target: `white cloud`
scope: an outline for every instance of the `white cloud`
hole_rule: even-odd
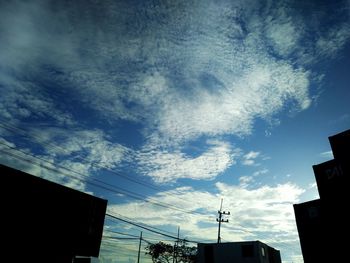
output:
[[[99,263],[112,263],[116,261],[123,263],[133,263],[137,261],[138,254],[138,250],[139,240],[120,240],[112,239],[104,237],[101,244],[100,253],[98,259],[92,258],[92,263],[94,259]],[[146,241],[141,243],[141,248],[140,261],[146,263],[152,263],[151,257],[145,254],[145,246],[147,245]],[[147,236],[143,237],[147,240]]]
[[[235,158],[238,154],[238,151],[232,148],[229,143],[211,140],[207,142],[209,146],[209,149],[198,156],[194,157],[189,156],[179,151],[170,152],[166,150],[154,149],[141,152],[138,157],[142,173],[152,177],[156,182],[161,183],[172,181],[182,178],[188,178],[196,180],[208,180],[213,179],[218,175],[223,172],[235,162]]]
[[[75,88],[70,88],[76,100],[80,101],[82,105],[80,106],[91,109],[97,113],[97,116],[112,122],[123,120],[135,121],[135,122],[143,120],[143,109],[141,108],[133,101],[131,102],[136,106],[132,107],[126,103],[131,100],[126,96],[128,95],[127,88],[120,84],[119,81],[129,81],[129,77],[125,76],[128,79],[122,79],[118,76],[114,76],[108,73],[104,69],[92,68],[94,69],[74,70],[66,75],[65,79],[59,81],[64,81],[65,84],[71,85]],[[137,75],[132,77],[137,79]]]
[[[256,165],[255,161],[251,159],[247,159],[249,160],[244,160],[242,163],[243,165],[250,166]]]
[[[38,120],[46,118],[52,119],[59,125],[71,125],[73,122],[71,114],[67,111],[63,111],[58,107],[57,103],[48,96],[47,95],[47,91],[34,82],[28,81],[15,80],[4,73],[0,73],[0,84],[1,82],[0,90],[3,95],[0,99],[0,117],[11,123],[15,122],[19,122],[26,119],[31,118],[34,120]]]
[[[252,175],[248,176],[243,176],[239,177],[239,182],[240,182],[239,186],[242,188],[247,188],[251,189],[256,188],[256,185],[258,184],[255,183],[257,178],[255,177],[258,177],[269,172],[269,170],[267,169],[263,169],[255,171]],[[253,163],[254,165],[254,162]]]
[[[148,107],[152,107],[152,105],[157,104],[163,102],[161,98],[168,95],[170,91],[168,86],[167,79],[158,72],[155,72],[148,75],[143,76],[139,83],[135,85],[130,87],[130,91],[129,95],[131,101],[135,101],[143,105]]]
[[[20,170],[29,174],[43,178],[47,180],[55,182],[74,189],[86,192],[86,178],[81,177],[82,180],[76,179],[80,176],[70,172],[66,169],[62,169],[60,165],[66,168],[72,168],[79,172],[83,173],[87,169],[81,164],[72,162],[67,160],[61,163],[57,167],[57,160],[46,156],[35,154],[28,149],[23,149],[8,141],[0,137],[0,152],[2,153],[0,156],[0,163],[7,166]]]
[[[262,169],[255,172],[253,174],[254,177],[259,176],[265,174],[269,172],[269,170],[265,168],[266,169]]]
[[[113,12],[106,14],[114,29],[107,27],[96,35],[93,15],[81,19],[91,27],[85,27],[73,36],[67,29],[73,29],[69,22],[76,10],[69,10],[54,15],[41,4],[36,12],[35,5],[21,5],[18,9],[21,16],[20,20],[29,25],[30,39],[24,42],[11,37],[10,32],[6,36],[9,43],[21,43],[28,49],[43,47],[39,61],[53,63],[63,74],[53,76],[57,82],[72,90],[82,107],[92,108],[109,121],[128,120],[144,123],[162,137],[180,141],[196,138],[201,135],[236,134],[250,134],[256,116],[264,118],[279,111],[288,100],[296,100],[302,110],[309,106],[308,91],[308,73],[301,68],[296,69],[287,62],[278,62],[263,49],[258,48],[262,41],[250,41],[258,36],[259,28],[255,28],[253,32],[244,32],[239,21],[240,13],[229,5],[219,6],[201,3],[191,7],[185,2],[179,2],[176,8],[167,5],[151,9],[154,15],[166,12],[167,21],[176,21],[176,23],[166,22],[166,26],[148,20],[140,31],[139,39],[132,34],[133,30],[126,30],[125,19],[132,19],[126,15],[116,16]],[[38,12],[47,24],[57,27],[62,34],[52,34],[36,16]],[[119,14],[128,8],[127,4],[111,4],[110,8]],[[141,26],[137,23],[142,17],[135,16],[135,20],[130,24],[136,31]],[[25,104],[22,111],[31,114],[38,110]],[[85,50],[88,57],[67,54],[79,50]],[[139,66],[133,61],[143,60],[147,67]],[[55,48],[58,43],[62,44],[69,52]],[[13,31],[18,33],[21,27],[12,23]],[[24,54],[23,49],[14,45],[13,49]],[[97,39],[94,41],[81,43],[81,39]],[[11,17],[6,15],[5,23],[10,24]],[[174,37],[181,39],[177,44],[172,41]],[[89,62],[90,67],[81,67],[85,62]],[[105,54],[115,58],[113,63]],[[122,69],[128,65],[128,74]],[[172,71],[178,72],[179,77],[174,76]],[[55,54],[59,54],[55,60],[51,60]],[[31,58],[23,57],[23,63]],[[123,34],[123,39],[119,38],[117,34]],[[119,48],[112,48],[112,43]],[[236,5],[246,5],[242,2]]]
[[[288,107],[299,110],[307,109],[311,102],[309,91],[312,71],[306,69],[303,61],[285,57],[297,50],[302,58],[307,53],[312,53],[316,56],[333,56],[348,42],[349,30],[344,20],[325,29],[320,27],[323,16],[315,16],[313,27],[315,33],[312,40],[305,30],[309,21],[289,8],[283,0],[274,6],[270,4],[263,7],[258,1],[237,1],[234,5],[223,3],[219,5],[206,1],[191,5],[184,1],[177,1],[176,5],[164,4],[150,8],[147,4],[140,7],[144,12],[133,12],[135,7],[123,2],[110,3],[101,19],[98,7],[92,4],[81,6],[81,10],[97,10],[90,12],[83,12],[74,5],[56,5],[55,14],[50,11],[51,2],[39,2],[33,3],[16,2],[3,4],[0,12],[3,48],[0,52],[0,65],[9,70],[1,72],[0,79],[2,96],[0,100],[0,115],[8,120],[44,122],[54,126],[76,127],[81,112],[89,111],[92,119],[103,120],[111,124],[124,121],[137,123],[143,130],[139,133],[146,137],[145,146],[158,142],[162,150],[155,150],[155,155],[145,161],[146,152],[140,155],[140,165],[147,165],[143,172],[160,181],[172,181],[180,178],[211,179],[234,163],[228,146],[215,146],[196,157],[186,156],[181,147],[186,143],[204,136],[211,138],[220,135],[244,135],[252,133],[256,118],[268,120]],[[78,149],[88,151],[90,161],[113,167],[124,157],[123,152],[128,150],[110,143],[107,139],[97,136],[102,141]],[[253,157],[244,161],[245,165],[257,165]],[[67,149],[75,147],[75,142],[66,140]],[[77,113],[69,110],[74,102]],[[305,52],[316,48],[319,52]],[[307,49],[300,46],[301,41]],[[216,152],[222,159],[215,157]],[[90,136],[78,134],[85,138]],[[271,45],[275,52],[271,52]]]
[[[334,58],[337,54],[344,46],[348,41],[350,37],[350,32],[349,25],[347,22],[346,24],[340,25],[328,31],[319,38],[316,43],[316,50],[319,54],[320,57],[329,57]]]
[[[112,169],[114,168],[123,161],[130,161],[133,152],[129,149],[117,143],[112,143],[107,136],[101,130],[78,130],[78,129],[67,131],[66,129],[54,128],[47,128],[43,130],[33,128],[30,133],[35,135],[39,143],[49,155],[53,157],[53,158],[62,159],[74,160],[76,163],[75,167],[79,172],[86,173],[91,169],[98,169],[100,166],[108,169]]]
[[[154,19],[146,20],[142,12],[133,12],[134,8],[127,3],[111,3],[102,20],[93,11],[85,16],[72,5],[58,6],[55,14],[50,11],[50,3],[15,3],[4,5],[1,14],[4,50],[0,51],[1,65],[12,70],[2,71],[0,76],[2,96],[0,100],[0,114],[7,119],[22,121],[30,118],[40,122],[47,122],[53,125],[73,127],[80,116],[69,111],[67,105],[74,104],[78,112],[92,111],[92,117],[113,124],[117,121],[131,121],[139,124],[146,139],[145,145],[157,143],[163,147],[148,161],[141,160],[140,164],[146,164],[145,173],[160,181],[174,180],[181,178],[211,179],[231,165],[233,160],[229,148],[216,146],[197,157],[189,157],[181,150],[184,143],[205,136],[211,138],[218,135],[244,135],[252,133],[256,118],[269,119],[287,107],[300,110],[308,108],[311,102],[309,91],[312,72],[304,68],[304,63],[278,57],[270,49],[271,44],[279,55],[287,56],[298,50],[298,54],[305,51],[298,43],[315,48],[315,42],[320,52],[314,52],[315,56],[334,54],[346,44],[349,34],[345,23],[336,23],[325,30],[318,27],[320,20],[314,24],[316,41],[308,39],[305,30],[309,22],[299,14],[295,14],[284,2],[278,2],[274,9],[271,4],[263,8],[264,17],[260,12],[261,5],[254,1],[238,1],[234,5],[226,4],[217,5],[208,1],[190,5],[185,0],[173,5],[156,6],[149,10],[147,4],[142,9]],[[86,146],[91,161],[113,166],[121,159],[121,153],[128,150],[110,143],[100,136],[101,143]],[[38,86],[38,76],[49,76],[51,88]],[[257,165],[253,158],[244,160],[245,165]],[[195,168],[206,162],[213,164],[212,170],[205,165],[202,169]],[[218,153],[223,159],[214,158],[212,153]],[[94,7],[89,4],[81,8],[88,10]],[[66,100],[58,101],[56,96],[62,95]],[[69,144],[67,139],[67,150],[76,143]],[[72,23],[78,17],[82,23]]]
[[[214,241],[217,235],[216,212],[220,204],[220,197],[224,197],[223,210],[230,211],[231,215],[228,218],[231,222],[222,226],[222,236],[225,241],[238,241],[256,239],[267,242],[283,252],[285,247],[279,247],[279,241],[289,247],[294,247],[298,248],[299,244],[293,209],[293,204],[299,202],[299,197],[305,191],[292,183],[281,184],[274,186],[263,186],[259,188],[251,189],[247,189],[241,186],[229,185],[222,183],[216,183],[217,194],[200,191],[187,187],[178,188],[173,190],[159,193],[151,198],[155,202],[167,203],[180,208],[186,211],[200,211],[204,214],[188,213],[164,208],[160,209],[156,206],[140,201],[127,204],[115,205],[109,205],[108,212],[124,215],[128,215],[132,212],[135,220],[154,226],[162,227],[167,226],[177,227],[178,222],[181,222],[181,237],[186,236],[190,239],[201,239]],[[287,251],[296,254],[300,251]]]
[[[273,15],[269,15],[265,20],[265,27],[267,38],[270,40],[273,47],[278,54],[283,56],[287,56],[298,48],[299,41],[304,31],[303,25],[298,21],[293,20],[291,16],[288,13],[288,9],[281,7],[274,9]]]
[[[114,169],[124,161],[137,160],[141,174],[150,176],[157,182],[172,182],[181,178],[212,180],[235,163],[241,155],[240,151],[222,140],[209,140],[199,154],[188,154],[184,149],[187,143],[220,135],[247,135],[252,133],[256,119],[269,120],[287,109],[306,110],[311,104],[309,90],[313,75],[319,75],[312,68],[313,63],[325,58],[334,58],[349,40],[348,22],[334,20],[325,28],[322,23],[328,13],[325,9],[310,17],[301,17],[297,6],[290,9],[285,1],[269,2],[265,5],[257,0],[218,3],[204,0],[193,3],[186,1],[167,2],[161,5],[139,4],[137,8],[127,1],[109,1],[100,6],[90,1],[83,5],[50,1],[13,1],[1,3],[0,14],[1,49],[0,54],[0,115],[7,120],[39,127],[35,132],[43,144],[51,141],[58,142],[64,149],[43,147],[43,151],[51,156],[50,160],[87,174],[91,171],[93,163]],[[291,184],[253,189],[247,187],[257,176],[266,173],[262,169],[251,176],[241,176],[241,186],[216,185],[234,211],[237,205],[239,214],[233,215],[251,230],[270,231],[269,225],[276,234],[280,228],[292,230],[290,203],[295,201],[302,190]],[[95,123],[120,124],[132,122],[140,127],[144,145],[134,152],[98,130],[79,127]],[[208,206],[214,212],[217,208],[217,195],[182,189],[180,194],[203,203],[198,208]],[[184,222],[189,222],[186,230],[209,236],[215,236],[216,225],[203,229],[197,225],[198,221],[189,215]],[[134,209],[142,211],[145,217],[150,213],[150,219],[160,224],[168,217],[140,203],[135,203]],[[249,235],[242,226],[239,230],[228,226],[227,233],[242,239]],[[252,151],[250,158],[241,159],[247,165],[254,165],[261,155]],[[41,173],[36,167],[26,167],[31,171]],[[252,221],[261,216],[262,220]],[[165,195],[158,198],[170,198]]]
[[[322,158],[329,159],[333,159],[334,158],[333,153],[332,151],[328,151],[320,153],[320,155]]]
[[[349,122],[350,118],[350,115],[346,113],[344,114],[343,114],[337,118],[333,120],[329,121],[329,124],[333,126],[334,125],[336,125],[340,123],[344,123],[344,124]]]
[[[317,184],[315,181],[314,183],[310,183],[308,186],[308,189],[316,189],[317,191],[316,187],[317,189]]]
[[[239,178],[240,186],[244,188],[245,188],[249,186],[253,181],[254,183],[254,178],[251,176],[242,176]]]
[[[249,152],[243,156],[242,164],[245,165],[249,166],[258,165],[255,161],[255,159],[259,157],[260,156],[260,152],[251,151]]]
[[[7,152],[1,157],[2,163],[15,167],[29,173],[67,186],[79,190],[86,191],[86,181],[91,174],[95,171],[104,168],[108,170],[114,170],[119,166],[121,162],[128,162],[132,159],[133,151],[119,144],[110,142],[107,137],[102,131],[96,130],[77,130],[68,131],[64,129],[56,128],[47,128],[43,129],[31,128],[24,132],[29,140],[27,149],[22,148],[0,137],[0,150],[3,149]],[[31,148],[42,151],[40,154],[32,152]],[[11,156],[11,153],[17,155],[27,161],[22,161],[15,156]],[[1,144],[8,145],[14,149],[7,147]],[[16,151],[18,149],[23,152]],[[8,136],[10,134],[3,134]]]
[[[259,64],[255,64],[239,77],[234,75],[230,78],[220,80],[227,84],[224,89],[218,89],[217,91],[209,92],[204,89],[196,90],[195,96],[191,97],[179,97],[180,93],[160,98],[160,100],[165,100],[159,112],[158,130],[161,136],[167,138],[177,141],[182,141],[196,138],[201,135],[207,135],[212,136],[224,134],[250,134],[255,117],[265,118],[270,116],[281,110],[285,102],[290,99],[297,101],[298,107],[305,109],[310,105],[310,101],[308,97],[308,72],[301,70],[295,70],[288,64],[277,62],[267,57],[259,58],[259,55],[255,55],[260,62]],[[225,69],[225,64],[220,66]],[[237,64],[237,68],[241,67]]]
[[[260,154],[260,152],[252,151],[249,152],[243,156],[245,159],[256,159]]]
[[[292,255],[291,258],[291,262],[296,263],[304,263],[304,259],[303,259],[302,255]]]
[[[264,9],[264,19],[257,12],[260,6],[256,1],[241,1],[231,5],[227,4],[215,5],[208,1],[191,6],[185,1],[179,1],[176,6],[168,5],[153,7],[151,12],[145,4],[145,11],[162,20],[164,24],[151,20],[147,20],[138,12],[134,13],[128,3],[111,3],[103,20],[97,20],[94,13],[80,18],[82,23],[72,24],[74,16],[80,17],[78,10],[69,5],[52,15],[48,3],[26,4],[15,3],[17,15],[13,16],[13,6],[8,4],[2,13],[2,23],[12,29],[5,29],[4,42],[5,46],[22,66],[35,61],[35,65],[48,63],[62,73],[50,75],[79,102],[81,108],[93,109],[103,118],[111,122],[125,120],[143,123],[147,136],[180,142],[197,138],[202,135],[212,136],[226,134],[250,134],[256,118],[267,118],[283,110],[286,104],[293,101],[300,110],[306,109],[310,104],[309,92],[310,72],[304,69],[302,63],[296,64],[286,59],[278,59],[268,50],[271,43],[279,54],[287,55],[298,48],[301,40],[309,46],[316,42],[307,39],[304,30],[308,23],[302,16],[294,14],[283,1],[276,4],[277,8],[267,5]],[[40,90],[32,90],[31,95],[19,103],[17,98],[0,105],[0,111],[5,116],[25,117],[37,113],[50,112],[50,116],[60,116],[67,121],[72,117],[66,112],[52,110],[58,105],[50,105],[50,94],[40,95]],[[347,42],[348,28],[344,24],[335,26],[325,34],[320,34],[317,43],[320,57],[326,52],[334,54]],[[31,68],[26,69],[29,75],[47,73]],[[16,63],[6,59],[13,68],[18,68]],[[9,52],[1,52],[2,57],[8,57]],[[247,10],[247,17],[240,10]],[[57,28],[54,34],[51,28]],[[81,7],[88,9],[94,6]]]

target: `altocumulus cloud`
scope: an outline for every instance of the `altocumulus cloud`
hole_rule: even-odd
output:
[[[238,149],[226,135],[245,136],[253,133],[256,119],[269,120],[288,110],[303,111],[313,103],[313,83],[322,74],[313,69],[315,63],[335,57],[349,40],[349,5],[340,8],[314,2],[241,0],[229,1],[196,0],[192,1],[38,1],[2,1],[0,5],[0,114],[2,123],[28,128],[29,135],[37,137],[42,147],[24,143],[2,129],[0,142],[27,153],[73,169],[85,174],[95,174],[98,165],[117,170],[124,165],[135,164],[135,171],[148,176],[158,183],[172,183],[179,179],[213,180],[241,159],[247,165],[254,165],[262,155],[255,150],[243,155],[244,149]],[[127,215],[134,210],[140,221],[161,226],[167,225],[169,217],[181,222],[184,235],[200,238],[216,238],[215,212],[218,208],[217,199],[225,195],[225,207],[232,212],[231,220],[238,223],[225,226],[224,240],[253,240],[257,238],[287,245],[289,252],[298,250],[292,203],[297,203],[304,190],[293,184],[259,185],[254,183],[259,174],[266,174],[269,170],[261,170],[250,176],[241,176],[239,186],[216,182],[211,193],[188,187],[178,188],[150,196],[154,201],[165,202],[185,209],[211,214],[207,216],[158,209],[148,203],[138,202],[110,205],[109,210]],[[85,189],[85,184],[49,173],[40,167],[23,162],[16,164],[18,168],[52,179],[81,190]],[[136,133],[141,139],[139,144],[124,145],[113,132],[130,126],[139,129]],[[204,146],[195,154],[189,154],[185,146],[201,141]],[[1,163],[14,164],[8,156],[1,155]],[[0,150],[20,154],[3,145]],[[61,145],[64,149],[47,146],[50,143]]]
[[[166,151],[162,151],[157,148],[153,150],[147,150],[138,154],[139,163],[143,166],[141,171],[152,177],[157,182],[162,183],[176,180],[182,178],[188,178],[196,180],[211,179],[215,178],[219,174],[235,163],[235,157],[239,157],[240,151],[237,149],[232,149],[230,144],[225,142],[215,140],[211,140],[207,142],[210,146],[208,150],[203,153],[199,156],[195,157],[188,156],[180,151],[170,152]]]
[[[284,110],[287,104],[295,110],[305,110],[311,103],[309,87],[315,73],[310,70],[310,65],[323,57],[333,57],[342,48],[349,38],[349,31],[344,20],[333,24],[325,30],[321,25],[330,19],[322,5],[314,15],[314,4],[294,5],[287,1],[266,2],[256,1],[241,1],[217,3],[209,1],[184,1],[134,4],[128,1],[106,2],[102,4],[64,1],[58,3],[50,1],[20,2],[16,1],[2,4],[0,29],[2,37],[0,89],[8,96],[1,96],[0,111],[4,119],[25,123],[29,120],[44,121],[70,129],[78,126],[81,112],[89,110],[94,118],[112,123],[136,123],[142,127],[141,135],[147,138],[146,145],[162,145],[157,155],[160,159],[150,158],[149,163],[143,158],[139,158],[140,169],[160,182],[171,181],[184,177],[197,178],[198,167],[207,158],[216,167],[203,173],[205,179],[213,178],[233,163],[225,147],[220,146],[221,162],[209,157],[212,151],[219,151],[218,146],[209,146],[213,150],[204,151],[202,157],[188,159],[182,151],[181,144],[198,139],[202,136],[213,137],[219,135],[245,135],[251,133],[256,118],[267,119]],[[170,167],[177,167],[178,175],[163,172]],[[74,110],[68,109],[67,104],[80,105]],[[166,169],[158,166],[171,159]],[[193,175],[180,172],[190,167]],[[308,11],[315,17],[311,24],[308,18]],[[52,92],[52,86],[59,88],[59,92]],[[298,12],[298,8],[302,8],[304,13]],[[307,29],[312,27],[314,35]],[[61,100],[55,100],[55,96],[60,96]],[[308,54],[314,54],[312,60]]]
[[[103,132],[98,130],[74,130],[68,131],[64,129],[49,127],[43,127],[39,128],[32,128],[25,130],[15,130],[23,133],[24,135],[34,139],[33,141],[26,143],[24,148],[23,141],[19,140],[22,145],[17,145],[0,137],[0,149],[3,154],[0,157],[1,163],[16,167],[26,172],[40,176],[76,189],[85,191],[87,176],[97,171],[102,168],[107,170],[114,169],[119,165],[122,160],[127,161],[132,153],[128,148],[116,143],[111,143]],[[15,135],[6,134],[6,130],[1,129],[2,136],[14,139]],[[10,156],[18,156],[20,160],[14,161]],[[7,125],[4,127],[13,127]]]
[[[0,163],[10,166],[23,171],[43,178],[48,180],[53,181],[74,189],[87,192],[86,187],[85,178],[80,178],[69,172],[66,168],[79,172],[83,174],[88,174],[88,168],[83,164],[68,160],[58,162],[57,159],[44,155],[36,154],[29,150],[19,146],[4,139],[0,138]],[[61,164],[63,168],[56,166]]]

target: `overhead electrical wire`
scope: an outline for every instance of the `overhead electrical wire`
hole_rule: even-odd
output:
[[[153,230],[154,227],[148,227],[144,226],[139,223],[131,222],[133,221],[127,220],[122,218],[107,212],[106,215],[107,216],[114,219],[130,224],[139,228],[144,229],[153,233],[155,233],[159,235],[165,236],[172,239],[186,242],[191,243],[196,243],[196,244],[201,243],[203,242],[192,240],[190,240],[186,238],[180,238],[174,235],[171,235],[163,233],[160,231]]]
[[[149,188],[154,190],[163,191],[165,190],[148,183],[136,180],[125,175],[117,172],[97,163],[89,163],[90,166],[101,168],[125,179]],[[26,130],[14,126],[9,124],[5,124],[0,121],[0,127],[8,131],[13,132],[17,134],[21,134],[21,136],[34,138],[42,147],[43,140],[40,137],[33,134],[28,135]],[[53,148],[58,149],[61,151],[67,152],[66,148],[47,142],[44,144],[48,149]],[[93,179],[99,182],[116,188],[126,192],[130,192],[133,195],[140,195],[130,191],[116,186],[102,181],[97,179]],[[172,206],[176,210],[184,212],[184,209],[179,208],[175,206],[167,204],[163,202],[155,201],[166,205],[164,207],[168,206]],[[186,211],[192,213],[190,214],[195,214],[205,216],[210,216],[207,214],[192,210],[193,211]],[[60,167],[63,169],[68,170],[74,173],[78,173],[81,175],[86,177],[86,175],[80,173],[70,168],[64,167]],[[147,198],[147,200],[150,200],[150,198],[142,196],[135,199],[143,200],[147,202],[151,202],[151,201],[147,201],[143,198]],[[181,200],[188,201],[172,194],[171,193],[167,193],[168,196],[173,196]],[[84,161],[83,157],[79,155],[75,156],[80,160]],[[31,156],[34,158],[40,158],[36,156]],[[42,158],[44,162],[45,161],[49,161]],[[59,166],[58,164],[54,164],[55,166]],[[17,147],[15,150],[19,150]]]
[[[84,177],[84,179],[74,176],[70,174],[66,174],[56,168],[50,167],[41,163],[34,163],[34,164],[46,169],[50,170],[54,172],[69,176],[75,179],[95,186],[110,191],[121,194],[140,200],[156,205],[166,208],[176,210],[181,212],[193,214],[197,214],[203,216],[208,216],[208,214],[200,213],[196,211],[187,211],[173,206],[168,204],[157,201],[152,201],[151,199],[133,192],[102,181],[95,178],[88,178],[89,179],[108,186],[108,187],[91,182],[86,179],[87,176],[72,169],[65,167],[59,165],[51,162],[46,159],[35,156],[30,154],[15,147],[9,145],[0,141],[0,144],[5,146],[15,151],[21,152],[21,153],[31,157],[50,164],[61,169],[77,174]],[[147,184],[128,177],[122,174],[116,172],[98,164],[95,163],[91,166],[96,166],[100,168],[105,169],[112,173],[122,177],[122,178],[155,190],[159,190],[159,188],[154,188],[153,185]],[[1,152],[11,155],[13,157],[18,158],[24,161],[32,163],[33,161],[22,157],[11,152],[0,149]],[[0,123],[0,126],[5,129],[18,133],[18,131],[24,131],[16,127]],[[152,230],[148,230],[154,233],[160,234],[177,240],[177,237],[169,235]],[[264,240],[266,242],[276,243],[276,241],[270,240],[263,237],[266,235],[260,235]],[[59,149],[65,151],[65,149],[56,145],[49,144],[51,147]],[[257,236],[252,232],[248,231],[244,229],[244,226],[237,224],[243,228],[242,231]],[[289,250],[289,246],[288,246],[279,242],[279,247],[283,247]],[[147,227],[139,225],[134,224],[136,226],[144,229],[148,229]],[[132,222],[122,219],[118,219],[130,224],[133,224]],[[188,242],[198,243],[200,242],[194,241],[190,241],[183,239]],[[110,189],[109,187],[115,188],[120,190]],[[83,158],[79,156],[80,160]],[[109,214],[108,214],[108,216],[114,216]],[[28,136],[27,134],[22,136]]]
[[[101,168],[111,173],[121,177],[125,179],[144,186],[151,189],[159,191],[164,191],[166,190],[146,182],[140,181],[136,179],[131,178],[128,176],[111,169],[110,168],[97,163],[89,163],[90,166]],[[36,135],[32,133],[29,135],[27,130],[11,125],[7,123],[5,125],[1,119],[0,120],[0,127],[7,130],[28,138],[30,137],[35,139],[40,145],[41,147],[43,144],[43,139]],[[51,148],[58,149],[61,151],[66,152],[68,151],[65,148],[55,144],[49,142],[45,142],[44,145],[47,146],[51,146],[46,148],[53,149]],[[188,201],[182,198],[177,195],[174,195],[170,193],[167,193],[168,196],[174,196],[178,199],[186,201]],[[80,161],[84,161],[84,157],[80,156],[81,155],[77,155],[74,157],[82,160]],[[198,213],[204,215],[206,215],[202,213]]]
[[[202,216],[208,216],[208,214],[204,214],[196,211],[188,211],[166,203],[158,201],[153,199],[128,190],[122,188],[109,183],[104,182],[98,179],[89,177],[86,175],[70,168],[65,167],[45,159],[28,153],[17,148],[7,144],[0,141],[0,145],[3,145],[14,151],[20,152],[20,153],[35,159],[48,163],[53,166],[50,167],[41,163],[34,163],[35,164],[40,166],[44,168],[63,175],[71,177],[75,179],[95,186],[114,193],[123,194],[129,197],[149,203],[155,205],[165,208],[175,210],[183,213],[194,214]],[[20,156],[15,154],[8,151],[3,151],[1,148],[0,151],[1,151],[27,162],[33,163],[32,160],[26,159]],[[85,179],[66,173],[54,168],[53,167],[56,167],[60,169],[68,171],[83,177]],[[99,185],[103,183],[105,185]]]
[[[134,223],[128,220],[123,219],[114,215],[106,213],[106,215],[112,218],[117,219],[123,222],[130,224],[157,234],[165,236],[173,239],[177,239],[177,237],[160,232],[161,231],[153,230],[154,227],[150,226],[143,226],[140,224]],[[58,170],[48,166],[41,163],[40,164],[34,163],[35,164],[46,169],[65,175],[69,176],[77,180],[82,181],[86,183],[89,183],[98,187],[100,187],[106,190],[116,192],[113,190],[100,185],[95,184],[69,174],[65,174]],[[39,157],[31,155],[25,152],[19,150],[2,142],[0,142],[0,146],[1,145],[7,146],[13,150],[15,150],[27,155],[45,162],[49,162],[47,160],[39,158]],[[24,161],[28,161],[32,163],[32,160],[29,160],[22,157],[11,152],[7,152],[0,148],[0,152],[4,152],[16,158],[18,158]],[[277,242],[263,237],[264,236],[265,235],[261,235],[263,238],[262,242],[263,241],[267,243],[275,243]],[[282,247],[289,251],[290,247],[284,244],[280,243],[279,243],[278,247]],[[198,241],[192,241],[185,239],[180,239],[182,240],[191,243],[202,243]],[[257,235],[252,232],[242,229],[242,231],[253,235]],[[243,228],[244,228],[241,224],[237,224]],[[53,165],[57,165],[52,163],[51,163]]]
[[[109,230],[110,229],[105,229],[104,232],[108,232],[110,233],[122,235],[132,237],[138,238],[138,236],[130,234],[117,231]]]
[[[128,236],[135,239],[140,239],[140,236],[134,235],[117,231],[109,230],[110,229],[105,229],[104,232],[107,232],[112,234],[116,234],[124,236]],[[174,240],[165,239],[161,239],[157,238],[147,237],[148,240],[165,241],[169,242],[173,242]],[[121,237],[117,237],[113,236],[113,238],[120,239],[124,239]],[[142,237],[142,240],[146,241],[145,238],[144,234]],[[111,236],[107,236],[103,235],[103,237],[109,237]],[[158,234],[157,236],[159,236]]]
[[[149,188],[155,190],[161,190],[160,188],[148,183],[138,180],[132,178],[121,173],[119,173],[109,168],[104,166],[97,163],[92,163],[89,165],[96,167],[104,169],[111,173],[123,178],[124,179],[132,182]],[[21,133],[21,135],[27,137],[29,136],[37,140],[37,142],[42,143],[43,140],[37,136],[33,134],[28,135],[26,130],[7,124],[0,122],[0,127],[9,131],[11,131],[17,133]],[[68,151],[64,148],[60,146],[48,142],[45,143],[46,147],[48,145],[53,148],[58,149],[63,152],[67,152]],[[74,156],[82,161],[84,161],[83,157],[79,155]]]
[[[145,223],[137,222],[137,224],[150,228],[154,229],[154,230],[167,233],[171,235],[175,235],[175,233],[173,232],[158,228],[157,227],[146,224]],[[123,219],[127,221],[133,221],[133,219],[127,217],[119,214],[112,211],[111,213],[115,216]],[[116,221],[112,218],[108,218],[107,216],[106,220],[111,220],[114,224]],[[107,212],[108,213],[109,213],[108,209]]]
[[[70,176],[77,180],[81,180],[81,178],[76,177],[69,174],[65,174],[53,168],[48,166],[41,163],[40,164],[36,163],[33,163],[32,160],[26,159],[12,152],[4,151],[2,150],[4,149],[0,149],[0,152],[3,152],[21,160],[30,162],[33,164],[38,165],[46,169],[63,174],[63,175]],[[125,222],[130,223],[130,221],[112,215],[113,218],[117,218],[121,221]],[[148,226],[146,227],[139,224],[137,224],[138,227],[145,228],[156,228],[154,227]],[[112,191],[112,190],[105,187],[103,186],[97,185],[95,186],[101,187],[104,189]],[[0,141],[0,145],[3,145],[11,147],[12,149],[14,148],[10,146],[1,142]],[[95,185],[94,183],[87,181],[83,180],[83,182],[88,183]],[[155,233],[159,233],[159,231],[151,230]],[[22,153],[27,154],[27,153],[19,151]],[[30,155],[32,157],[36,157],[31,155]],[[46,161],[44,158],[43,161]],[[105,214],[108,215],[110,214]]]
[[[139,238],[124,237],[119,237],[107,236],[103,235],[102,238],[107,238],[115,240],[139,240]]]
[[[115,192],[115,190],[108,188],[104,186],[98,185],[92,182],[87,181],[72,175],[63,173],[63,172],[48,166],[41,163],[33,163],[39,166],[52,171],[58,173],[68,176],[80,181],[94,185],[94,186],[102,188],[109,191]],[[178,237],[170,235],[159,232],[161,231],[152,230],[153,226],[143,226],[121,218],[110,214],[106,214],[106,215],[124,222],[144,229],[154,233],[169,237],[169,238],[176,239]],[[21,152],[21,153],[31,157],[51,164],[52,165],[57,166],[57,164],[51,163],[47,160],[30,154],[26,152],[20,150],[5,143],[0,142],[0,144],[8,147],[13,150]],[[24,161],[32,163],[33,160],[26,159],[22,157],[11,152],[5,151],[2,149],[0,149],[0,152],[4,152],[16,158],[18,158]],[[264,238],[264,235],[259,235],[263,237],[263,241],[272,243],[276,243],[276,241],[271,240],[267,238]],[[284,244],[279,243],[279,247],[284,247],[287,251],[290,247]],[[202,243],[197,241],[190,241],[186,239],[181,239],[190,243]],[[242,231],[257,236],[253,232],[242,229]],[[243,228],[243,226],[237,223],[235,223]],[[60,167],[64,169],[69,169],[64,167]],[[77,172],[77,173],[86,177],[86,176]],[[141,199],[145,202],[147,200]],[[184,211],[187,213],[189,211]],[[121,192],[116,192],[119,193]]]

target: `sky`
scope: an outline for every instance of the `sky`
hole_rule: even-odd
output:
[[[108,200],[107,214],[127,221],[106,216],[100,257],[93,262],[114,263],[136,263],[140,230],[148,242],[175,240],[138,227],[130,222],[174,236],[180,228],[180,238],[201,242],[216,242],[218,227],[216,219],[223,198],[222,210],[231,212],[221,229],[221,242],[259,240],[279,250],[284,263],[303,263],[292,204],[319,198],[311,165],[333,159],[328,137],[350,128],[350,74],[350,1],[307,1],[213,0],[139,1],[135,0],[19,1],[0,1],[0,163],[16,168]],[[148,256],[141,253],[141,262],[151,262]],[[148,243],[142,241],[142,252]]]

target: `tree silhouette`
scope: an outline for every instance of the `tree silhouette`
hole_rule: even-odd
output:
[[[189,247],[185,241],[180,241],[176,248],[174,254],[174,246],[160,241],[155,244],[151,244],[146,247],[147,252],[145,253],[152,257],[152,263],[171,263],[175,262],[180,263],[192,263],[196,262],[197,247]],[[175,260],[174,258],[175,255]]]

